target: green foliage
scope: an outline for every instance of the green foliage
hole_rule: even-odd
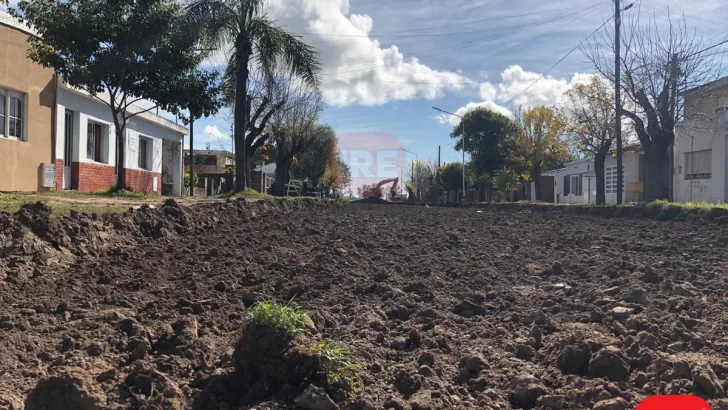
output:
[[[281,305],[273,301],[261,301],[254,306],[251,313],[251,318],[253,322],[267,326],[272,330],[279,331],[292,336],[305,331],[310,326],[312,322],[307,312],[299,308],[293,306],[291,301],[286,305]]]
[[[307,179],[317,185],[324,175],[326,168],[327,153],[331,144],[336,145],[336,135],[332,128],[328,126],[317,127],[310,145],[298,156],[291,168],[292,175],[296,178],[301,179]]]
[[[189,188],[190,186],[190,172],[185,170],[184,175],[184,187]],[[193,183],[195,187],[197,187],[199,183],[199,177],[197,173],[195,173],[194,176]]]
[[[450,163],[444,165],[439,168],[439,183],[446,189],[450,191],[454,191],[462,188],[462,175],[463,177],[462,163]],[[472,175],[466,167],[466,187],[472,187]]]
[[[503,168],[510,154],[508,140],[518,133],[518,123],[499,113],[483,108],[479,108],[466,114],[461,122],[454,129],[451,133],[451,138],[458,139],[454,149],[461,150],[463,133],[465,134],[465,149],[472,157],[472,162],[474,166],[474,175],[492,174],[497,170]]]
[[[667,200],[656,200],[646,204],[646,207],[651,208],[656,208],[661,210],[670,207],[679,207],[685,210],[690,210],[709,211],[715,208],[728,209],[728,204],[723,203],[693,202],[679,203],[681,202],[671,202]]]
[[[517,172],[510,168],[506,168],[495,172],[493,179],[493,183],[497,190],[497,193],[499,200],[505,200],[507,193],[515,190],[518,186],[520,178]]]
[[[343,383],[347,384],[356,392],[361,388],[362,380],[360,375],[361,365],[357,363],[352,357],[352,349],[341,343],[331,340],[326,340],[325,342],[314,345],[312,351],[320,358],[322,369],[331,383]]]

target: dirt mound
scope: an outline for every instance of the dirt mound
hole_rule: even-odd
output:
[[[79,215],[46,223],[41,209],[21,217],[0,213],[0,247],[16,265],[5,270],[16,272],[21,265],[38,268],[23,277],[15,273],[0,281],[0,407],[40,406],[65,391],[76,407],[87,402],[105,409],[174,408],[214,409],[263,408],[391,409],[488,408],[634,409],[645,396],[657,394],[697,394],[717,408],[727,407],[728,375],[728,322],[723,301],[728,281],[728,226],[648,219],[608,219],[561,213],[482,212],[466,209],[410,207],[352,206],[307,200],[250,203],[240,200],[189,208],[172,203],[106,217]],[[294,337],[282,337],[251,324],[252,311],[259,301],[273,300],[285,305],[291,301],[307,311],[316,330]],[[323,376],[322,345],[329,340],[350,350],[360,384],[350,390]],[[42,231],[68,235],[69,245],[55,245]],[[60,261],[41,265],[42,254]]]

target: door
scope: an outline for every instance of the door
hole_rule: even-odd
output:
[[[63,181],[63,189],[65,190],[72,189],[71,174],[71,170],[73,154],[73,111],[66,111],[65,114],[64,143],[64,158]]]

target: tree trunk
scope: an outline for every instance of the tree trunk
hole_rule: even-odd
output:
[[[285,184],[289,183],[289,174],[290,168],[292,164],[292,159],[287,156],[276,161],[275,182],[274,196],[286,196],[286,191]]]
[[[533,174],[532,176],[535,187],[535,198],[533,198],[537,201],[541,200],[540,196],[541,194],[541,189],[540,191],[541,183],[541,166],[537,164],[533,166]]]
[[[606,203],[605,188],[605,163],[607,152],[598,152],[595,156],[595,162],[596,186],[596,205],[602,205]]]
[[[247,130],[248,116],[247,94],[249,70],[248,65],[250,54],[249,47],[239,40],[236,48],[237,56],[235,99],[234,108],[235,128],[234,132],[236,165],[235,170],[235,191],[239,192],[245,190],[248,185],[247,175],[248,164],[245,146],[245,135]]]
[[[116,189],[120,190],[126,188],[125,177],[126,172],[125,161],[125,141],[123,129],[115,125],[115,132],[117,143],[116,164],[117,176],[116,185]]]
[[[662,199],[668,199],[669,195],[669,188],[671,181],[670,159],[668,155],[669,149],[668,143],[663,143],[660,138],[659,142],[652,142],[645,151],[645,176],[644,185],[645,201],[649,202]]]

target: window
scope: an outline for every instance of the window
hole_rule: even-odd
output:
[[[577,175],[571,175],[570,178],[571,179],[570,184],[570,194],[576,196],[583,196],[583,177],[582,173]]]
[[[704,179],[712,179],[712,150],[704,150],[702,151],[690,152],[685,154],[685,180]]]
[[[610,194],[616,194],[617,192],[618,179],[617,168],[616,166],[609,166],[605,168],[605,193]],[[623,194],[626,183],[624,176],[625,166],[622,166],[622,177],[623,183],[622,190]]]
[[[138,161],[138,165],[139,169],[144,169],[149,170],[148,161],[148,154],[149,150],[148,149],[151,144],[151,140],[143,137],[139,137]]]
[[[11,138],[21,140],[24,138],[24,100],[22,95],[17,93],[7,91],[0,89],[0,137]]]
[[[564,184],[563,191],[563,195],[566,196],[570,194],[570,177],[568,176],[564,176],[563,182],[564,181],[563,186]]]
[[[95,123],[89,121],[87,128],[87,158],[96,162],[103,162],[102,157],[102,125]]]

